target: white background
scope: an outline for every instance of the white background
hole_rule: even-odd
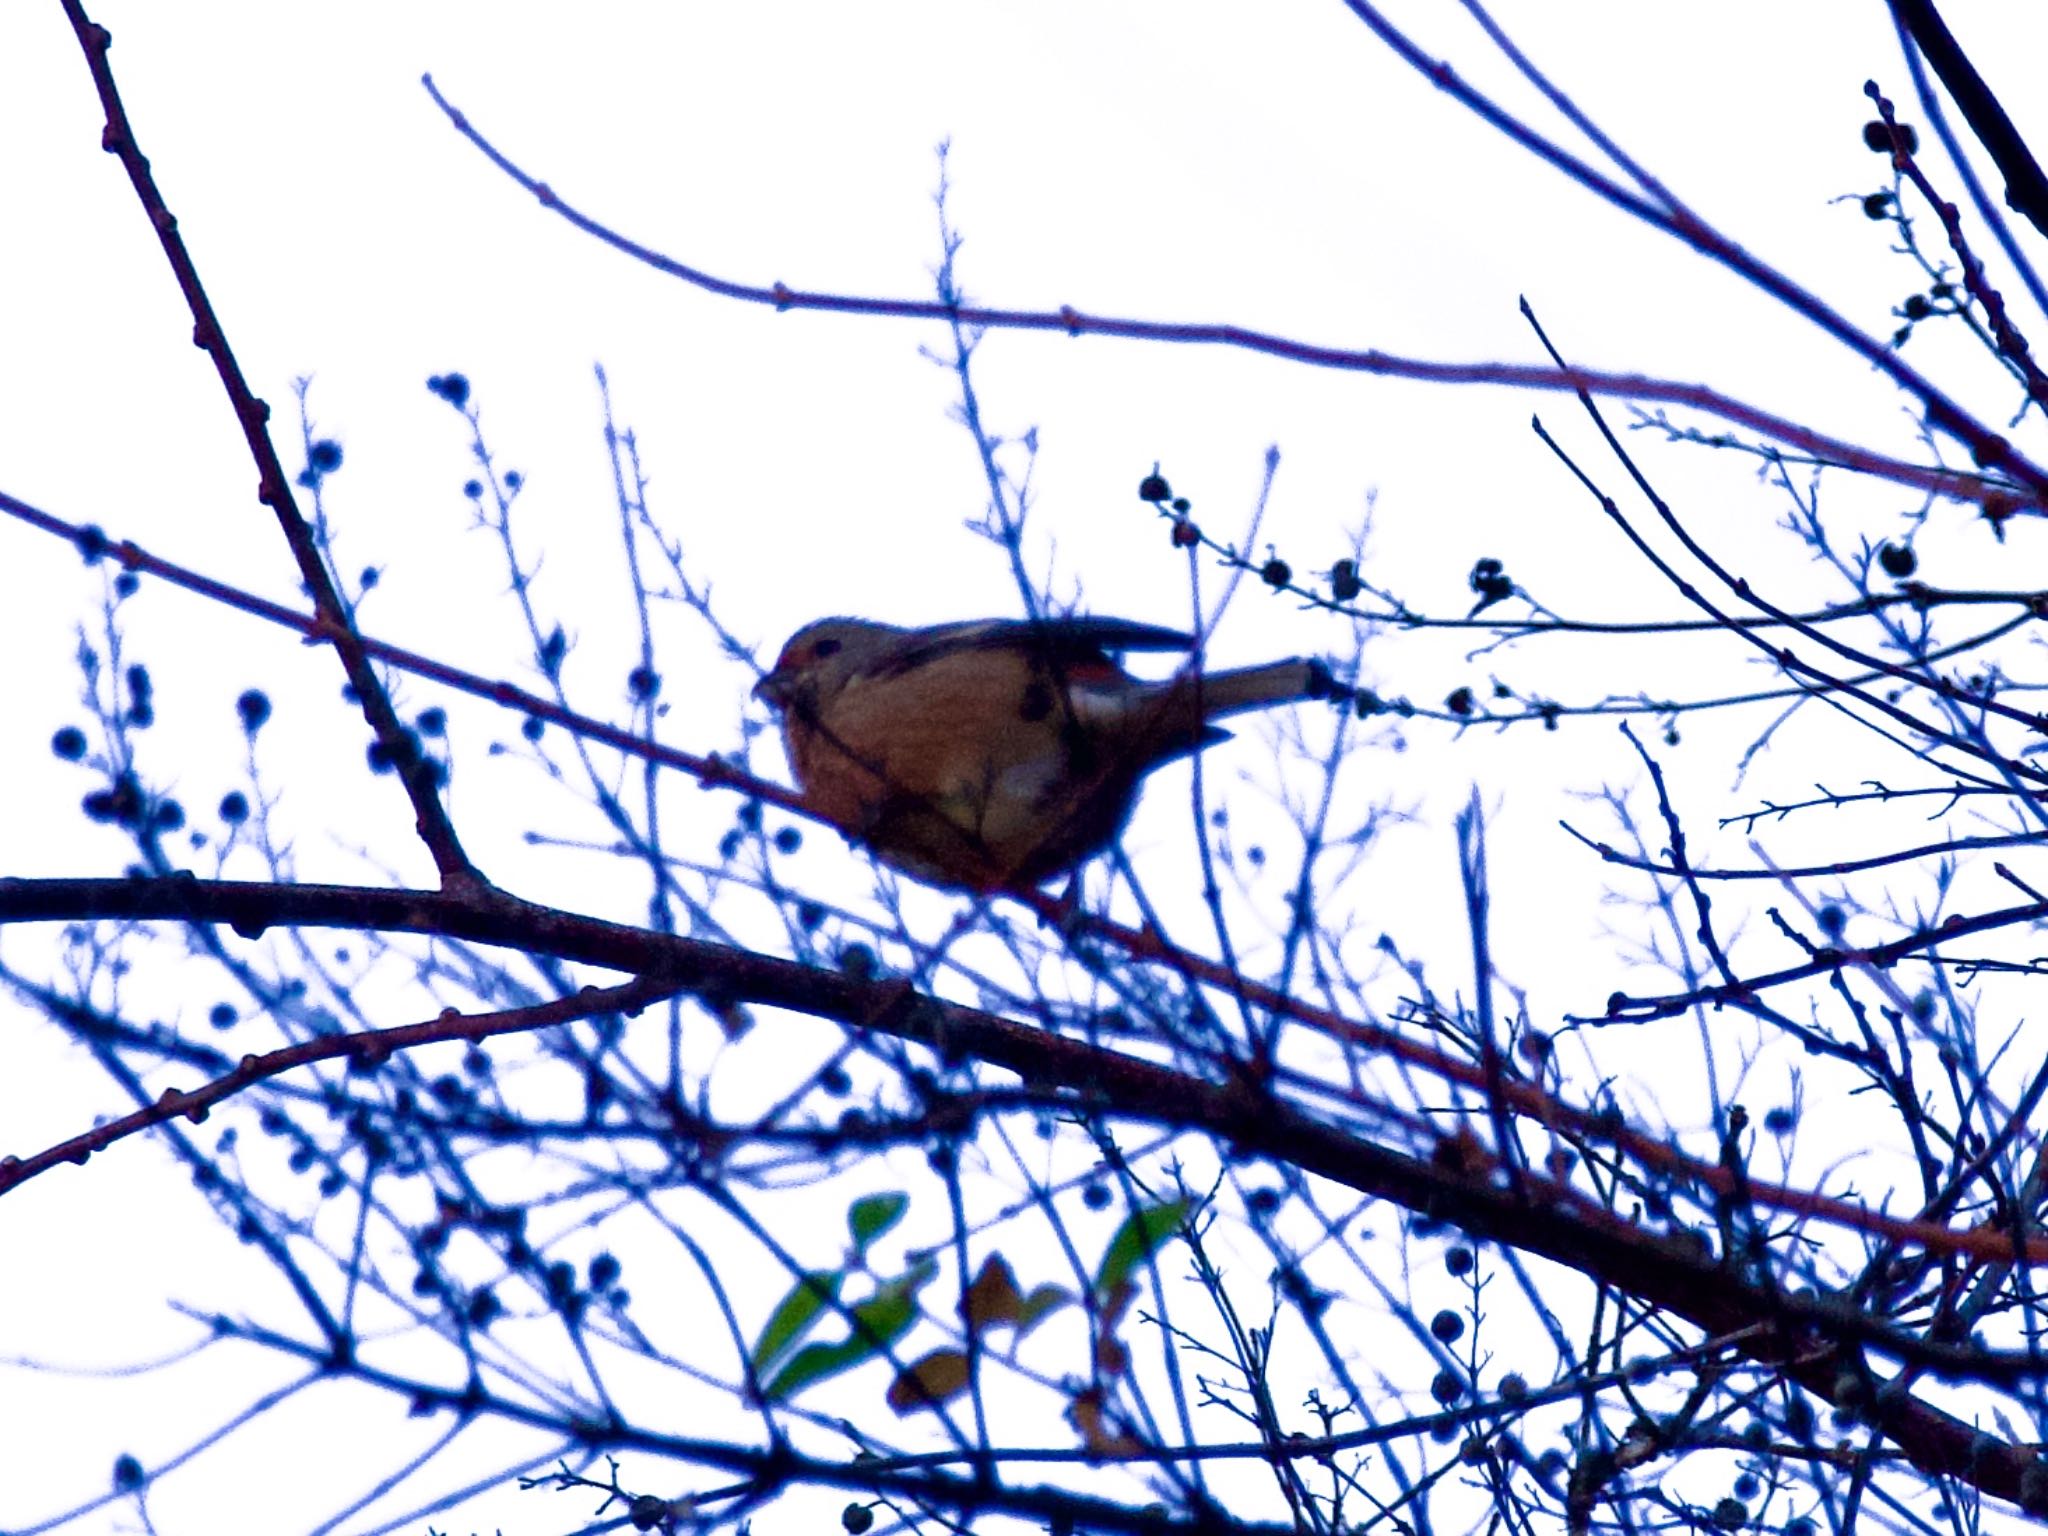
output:
[[[1294,337],[1446,360],[1541,359],[1515,304],[1525,294],[1576,361],[1712,385],[1826,430],[1911,456],[1913,423],[1897,395],[1816,332],[1519,153],[1391,58],[1336,0],[1245,2],[288,6],[216,3],[104,9],[130,114],[234,344],[295,466],[292,378],[313,375],[312,415],[347,455],[328,489],[345,565],[384,568],[366,628],[482,673],[528,682],[496,552],[468,526],[466,431],[423,381],[465,372],[500,462],[526,476],[520,515],[586,677],[623,676],[633,657],[593,363],[606,367],[620,421],[638,430],[656,509],[736,630],[767,655],[802,620],[836,610],[920,623],[1016,608],[1002,559],[961,527],[986,497],[970,442],[946,417],[954,381],[917,354],[938,328],[741,306],[670,280],[582,237],[493,170],[433,108],[423,71],[508,155],[632,239],[736,281],[884,296],[929,296],[936,142],[949,137],[965,287],[990,304],[1248,325]],[[999,431],[1039,430],[1034,552],[1093,611],[1184,624],[1185,572],[1133,488],[1156,460],[1219,535],[1241,530],[1269,443],[1284,455],[1265,534],[1300,572],[1328,568],[1377,496],[1372,576],[1430,613],[1462,613],[1467,570],[1485,554],[1558,610],[1598,618],[1675,610],[1526,426],[1538,409],[1617,491],[1568,398],[1384,381],[1207,349],[999,333],[981,355],[983,402]],[[280,601],[295,582],[223,396],[116,159],[99,151],[99,104],[58,6],[15,4],[0,15],[0,487]],[[1886,175],[1860,138],[1869,75],[1918,119],[1881,6],[1521,4],[1499,19],[1579,103],[1705,216],[1880,336],[1916,278],[1851,202]],[[1598,872],[1554,831],[1565,792],[1637,775],[1610,723],[1580,722],[1555,735],[1417,729],[1381,760],[1386,799],[1416,812],[1375,863],[1378,923],[1457,924],[1448,815],[1477,781],[1495,818],[1501,965],[1554,1015],[1605,996]],[[193,1337],[164,1296],[218,1302],[242,1260],[157,1150],[136,1143],[12,1193],[0,1211],[0,1353],[89,1368],[127,1363]],[[183,594],[151,589],[130,608],[164,717],[154,762],[207,807],[241,760],[229,704],[248,685],[279,701],[271,770],[301,807],[300,874],[363,879],[359,847],[427,879],[394,781],[370,778],[330,658]],[[92,621],[102,576],[46,535],[0,524],[0,701],[10,725],[0,871],[108,873],[120,846],[72,813],[82,779],[47,753],[49,731],[76,717],[75,627]],[[109,1438],[106,1380],[13,1375],[0,1412],[0,1524],[23,1524],[101,1485],[112,1451],[182,1444],[157,1412]],[[334,1438],[261,1457],[253,1435],[160,1492],[161,1529],[280,1530],[309,1524],[373,1473]],[[1495,669],[1538,693],[1683,692],[1694,677],[1641,650],[1468,664],[1462,646],[1391,638],[1368,658],[1369,683],[1429,703]],[[1784,508],[1742,461],[1639,442],[1664,490],[1734,564],[1768,559],[1786,597],[1834,596],[1770,530]],[[631,918],[643,897],[520,844],[538,813],[480,762],[454,799],[471,851],[509,888],[575,908]],[[113,1106],[17,1012],[0,1033],[0,1150],[31,1151]],[[2048,22],[2024,6],[1955,3],[1943,9],[2036,144],[2048,139],[2031,64],[2048,55]],[[670,738],[693,751],[730,746],[751,675],[706,662],[669,675]],[[1345,631],[1248,590],[1213,643],[1215,663],[1340,647]],[[1424,45],[1556,128],[1453,4],[1404,6]],[[2024,581],[2041,536],[2021,527],[2006,546],[1960,538],[1944,581]],[[443,1525],[540,1532],[574,1524],[542,1495],[506,1495]],[[1734,792],[1730,751],[1677,765],[1704,824],[1763,791]],[[1912,354],[2000,416],[1986,365],[1932,334]],[[1788,797],[1837,767],[1794,736],[1760,775]],[[1846,499],[1873,537],[1918,501],[1882,489]],[[458,709],[475,759],[512,724]],[[32,970],[37,936],[17,933],[0,952]],[[1716,676],[1759,683],[1724,649]],[[162,1008],[200,1015],[211,997],[171,997]]]

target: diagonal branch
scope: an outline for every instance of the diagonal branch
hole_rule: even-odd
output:
[[[441,801],[433,764],[401,721],[372,665],[329,573],[314,534],[296,505],[287,475],[268,431],[270,408],[250,387],[203,285],[196,266],[137,141],[108,62],[112,34],[87,16],[80,0],[63,0],[64,9],[83,50],[106,116],[101,147],[118,156],[158,238],[194,320],[193,340],[213,361],[258,471],[258,500],[271,508],[290,548],[304,589],[311,595],[325,638],[333,643],[367,720],[397,771],[414,809],[417,827],[445,886],[471,886],[480,883]]]
[[[874,980],[530,905],[505,896],[172,880],[0,880],[0,922],[104,917],[228,924],[248,938],[275,924],[432,932],[634,973],[654,986],[789,1009],[990,1062],[1036,1082],[1086,1095],[1094,1111],[1203,1132],[1254,1157],[1269,1157],[1598,1278],[1717,1336],[1736,1338],[1743,1353],[1826,1397],[1844,1370],[1867,1372],[1863,1352],[1872,1349],[1925,1371],[1960,1380],[2007,1381],[2033,1374],[2035,1359],[1915,1336],[1834,1297],[1763,1290],[1698,1243],[1646,1229],[1569,1185],[1526,1169],[1519,1191],[1498,1177],[1490,1159],[1464,1156],[1455,1140],[1429,1158],[1396,1151],[1238,1081],[1214,1081],[926,994],[899,980]],[[2032,1454],[1983,1436],[1972,1426],[1902,1390],[1876,1393],[1872,1419],[1925,1472],[1957,1476],[2001,1498],[2017,1501]],[[1867,1213],[1862,1227],[1960,1252],[2048,1261],[2048,1238],[1901,1221]]]
[[[1891,0],[1894,13],[1958,105],[1973,132],[2006,179],[2006,204],[2027,218],[2043,236],[2048,236],[2048,177],[1998,99],[1954,37],[1931,0]]]
[[[1014,1071],[1029,1081],[1097,1092],[1121,1114],[1174,1121],[1188,1093],[1209,1093],[1211,1128],[1240,1141],[1262,1115],[1282,1115],[1350,1143],[1350,1132],[1324,1127],[1305,1111],[1235,1077],[1217,1082],[1054,1032],[1031,1020],[1011,1018],[921,992],[907,980],[835,971],[707,940],[663,934],[520,900],[500,891],[471,894],[336,885],[214,881],[179,876],[166,879],[0,879],[0,924],[106,920],[222,925],[251,940],[272,928],[329,928],[429,935],[504,948],[633,975],[666,991],[785,1010],[891,1036]],[[1241,987],[1252,1006],[1279,1009],[1361,1050],[1376,1050],[1483,1097],[1490,1085],[1485,1069],[1380,1027],[1354,1021],[1289,996],[1150,935],[1089,918],[1088,929],[1116,940],[1136,959],[1168,964],[1202,986]],[[2004,1259],[2015,1252],[2011,1233],[1893,1217],[1855,1202],[1745,1177],[1743,1188],[1751,1202],[1842,1228],[1949,1253]],[[1651,1168],[1725,1194],[1732,1187],[1725,1168],[1689,1157],[1654,1136],[1553,1098],[1531,1083],[1503,1076],[1496,1089],[1507,1107],[1560,1133],[1618,1148]],[[1915,937],[1922,948],[2012,914],[1991,914]],[[1833,956],[1833,963],[1885,963],[1908,941]],[[1578,1268],[1569,1246],[1545,1239],[1534,1248]],[[2024,1244],[2027,1258],[2048,1264],[2048,1235]],[[1488,1180],[1453,1167],[1461,1186],[1492,1189]],[[1442,1196],[1418,1187],[1388,1198],[1428,1200]],[[1617,997],[1626,1018],[1654,1004]],[[1577,1193],[1552,1185],[1574,1213],[1584,1204]],[[1685,997],[1733,1002],[1712,989]],[[1801,973],[1822,974],[1829,968],[1825,957]],[[1053,898],[1039,896],[1032,905],[1055,912]],[[1518,1209],[1510,1190],[1493,1190]]]
[[[166,1089],[155,1101],[131,1113],[95,1124],[93,1128],[26,1157],[0,1156],[0,1195],[64,1163],[82,1165],[94,1154],[141,1131],[180,1117],[202,1123],[213,1107],[259,1082],[317,1061],[344,1058],[367,1065],[381,1063],[396,1051],[448,1040],[474,1041],[577,1021],[608,1013],[632,1014],[669,995],[672,989],[637,980],[611,989],[585,988],[571,996],[532,1006],[467,1016],[448,1009],[432,1020],[374,1030],[318,1036],[267,1053],[244,1055],[232,1071],[191,1090]]]
[[[2048,475],[1950,404],[1934,413],[1939,424],[1971,445],[1981,463],[2010,473],[2012,480],[1905,462],[1820,432],[1710,388],[1640,375],[1498,362],[1454,363],[1310,343],[1227,323],[1163,322],[1087,314],[1067,305],[1051,311],[980,307],[930,301],[799,291],[779,281],[766,286],[736,282],[675,260],[629,238],[579,210],[503,154],[444,97],[428,75],[422,83],[456,128],[503,172],[572,226],[659,271],[726,298],[773,307],[905,319],[925,319],[968,326],[1114,336],[1146,342],[1227,346],[1323,368],[1449,384],[1489,384],[1671,403],[1702,411],[1857,472],[1965,502],[2024,503],[2025,510],[2048,513]],[[1932,385],[1911,391],[1925,400]]]

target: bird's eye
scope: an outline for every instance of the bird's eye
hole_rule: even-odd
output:
[[[839,652],[842,648],[843,642],[833,638],[825,638],[817,641],[813,647],[813,655],[815,659],[823,659]]]

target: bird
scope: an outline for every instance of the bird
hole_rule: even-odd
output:
[[[787,756],[805,806],[891,866],[935,886],[980,894],[1023,893],[1076,868],[1115,841],[1132,812],[1142,779],[1156,768],[1229,737],[1213,721],[1242,712],[1330,695],[1332,675],[1321,661],[1299,658],[1215,673],[1189,669],[1161,682],[1136,679],[1113,658],[1123,652],[1190,652],[1195,640],[1179,631],[1127,620],[1072,615],[1018,620],[983,619],[911,629],[853,617],[822,618],[796,631],[752,691],[780,714]]]

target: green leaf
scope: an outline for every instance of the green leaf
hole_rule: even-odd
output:
[[[845,1278],[845,1271],[811,1272],[801,1277],[779,1304],[764,1327],[751,1352],[751,1361],[757,1377],[773,1369],[809,1333],[828,1304],[837,1299]]]
[[[1019,1337],[1030,1331],[1045,1317],[1058,1308],[1073,1303],[1074,1297],[1058,1285],[1049,1283],[1034,1289],[1021,1303],[1015,1329]]]
[[[1100,1301],[1120,1293],[1130,1283],[1133,1272],[1182,1228],[1186,1218],[1188,1203],[1185,1199],[1177,1199],[1134,1209],[1122,1224],[1106,1251],[1094,1282],[1095,1294]]]
[[[851,1338],[830,1344],[805,1345],[762,1390],[769,1401],[784,1401],[806,1386],[838,1374],[865,1361],[877,1352],[876,1347],[861,1338]]]
[[[808,1345],[801,1350],[762,1389],[769,1400],[783,1400],[807,1386],[858,1365],[883,1353],[913,1327],[918,1317],[916,1295],[937,1273],[937,1264],[928,1257],[850,1310],[854,1325],[845,1340]]]
[[[909,1197],[900,1191],[863,1197],[853,1202],[848,1211],[847,1222],[856,1252],[864,1254],[871,1243],[895,1226],[907,1209]]]

